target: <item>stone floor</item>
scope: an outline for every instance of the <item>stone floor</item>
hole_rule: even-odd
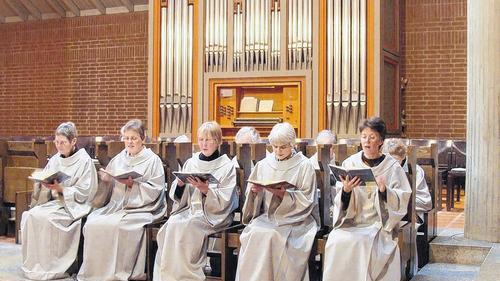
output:
[[[449,264],[443,263],[433,263],[427,265],[423,267],[411,281],[474,281],[479,272],[480,266],[468,265]]]
[[[22,262],[21,245],[15,244],[13,238],[0,237],[0,281],[16,281],[29,280],[22,277],[22,272],[20,267]],[[65,279],[58,279],[61,281],[72,281],[76,279],[71,278],[67,278]]]

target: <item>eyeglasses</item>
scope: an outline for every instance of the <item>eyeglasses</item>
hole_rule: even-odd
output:
[[[53,142],[56,146],[63,145],[61,146],[65,145],[69,145],[71,143],[68,141],[58,141],[54,140]]]
[[[124,142],[130,141],[132,142],[136,142],[140,140],[140,138],[135,136],[129,137],[122,136],[121,140]]]

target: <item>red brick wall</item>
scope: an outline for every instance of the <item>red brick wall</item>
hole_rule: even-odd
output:
[[[16,23],[0,24],[0,136],[25,135],[51,135],[59,123],[68,120],[74,121],[81,135],[119,135],[119,129],[128,119],[139,118],[145,121],[147,116],[147,104],[148,12],[135,13],[82,17]]]
[[[466,135],[466,60],[467,56],[466,52],[467,42],[466,0],[406,0],[401,16],[402,32],[402,75],[409,80],[403,101],[406,110],[407,126],[407,135],[412,138],[417,138],[421,137],[430,138],[464,139]]]

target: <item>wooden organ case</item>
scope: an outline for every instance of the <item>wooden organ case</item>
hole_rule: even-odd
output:
[[[254,126],[265,136],[276,122],[290,122],[296,130],[298,137],[313,137],[319,130],[330,129],[342,137],[352,137],[357,135],[357,125],[360,120],[377,112],[373,94],[379,95],[380,89],[375,89],[375,79],[382,79],[373,74],[380,72],[380,66],[373,63],[380,54],[374,52],[373,39],[374,25],[374,10],[379,9],[374,1],[360,0],[345,1],[339,0],[155,0],[150,4],[153,10],[153,92],[151,116],[153,137],[186,134],[190,135],[203,122],[214,119],[221,124],[225,138],[231,139],[241,126]],[[242,100],[252,98],[258,102],[257,109],[242,110]],[[270,109],[269,100],[273,101]]]
[[[214,94],[209,105],[212,110],[210,114],[210,119],[216,120],[221,126],[223,131],[223,135],[230,139],[242,126],[252,126],[259,130],[262,136],[267,136],[274,125],[283,122],[289,122],[295,129],[297,135],[301,135],[305,124],[301,123],[301,114],[304,110],[304,105],[301,101],[303,95],[305,79],[299,77],[271,77],[273,78],[243,79],[215,79],[210,82],[210,91]]]

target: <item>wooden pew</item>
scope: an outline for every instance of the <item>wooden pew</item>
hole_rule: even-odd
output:
[[[333,145],[326,144],[324,145],[317,145],[318,159],[319,170],[316,170],[316,180],[319,191],[318,205],[320,214],[320,228],[316,236],[310,256],[309,261],[309,274],[310,280],[321,280],[324,266],[324,258],[326,241],[329,233],[332,227],[332,219],[330,215],[331,199],[331,194],[332,188],[330,184],[330,170],[329,165],[331,160],[330,155],[330,150]],[[319,260],[315,259],[319,256]]]
[[[118,135],[113,137],[100,137],[96,138],[95,149],[95,158],[97,158],[102,167],[106,167],[111,159],[124,149],[124,145],[122,141],[120,141]]]
[[[398,234],[398,245],[400,249],[401,259],[401,280],[410,280],[415,274],[414,270],[415,266],[417,253],[415,253],[416,247],[416,232],[415,228],[416,218],[415,206],[416,182],[416,146],[410,145],[407,149],[407,155],[408,171],[407,175],[412,191],[405,218],[400,222],[400,226]]]
[[[4,182],[3,187],[3,204],[12,205],[16,205],[15,230],[16,241],[19,241],[20,218],[23,212],[28,209],[29,200],[20,200],[24,197],[16,193],[24,194],[28,194],[30,198],[33,187],[33,182],[27,178],[29,177],[35,169],[44,167],[47,162],[47,150],[45,141],[41,140],[34,141],[7,141],[6,149],[3,153],[2,161],[6,159],[5,167],[3,171]],[[4,144],[4,151],[5,149],[5,142]]]
[[[438,151],[436,142],[429,145],[431,146],[423,146],[417,148],[417,164],[421,166],[425,174],[425,179],[429,188],[432,200],[432,209],[424,213],[423,223],[419,228],[417,234],[417,248],[419,269],[429,262],[429,243],[433,238],[437,236],[437,207],[438,202],[437,198],[438,186],[440,182],[437,163]]]
[[[238,180],[237,186],[239,190],[239,205],[235,215],[235,223],[230,227],[220,233],[221,253],[221,276],[217,277],[207,277],[207,281],[211,281],[218,280],[223,281],[230,280],[234,280],[236,272],[237,260],[237,256],[234,254],[235,250],[239,250],[240,244],[239,237],[244,227],[241,223],[241,212],[245,199],[245,195],[247,184],[247,180],[252,170],[253,165],[266,157],[266,143],[258,143],[256,144],[238,144],[237,155],[236,155],[240,168],[237,170]]]
[[[305,157],[307,154],[307,147],[308,145],[312,145],[314,144],[314,140],[312,139],[308,139],[305,138],[301,139],[296,139],[295,144],[295,150],[298,152],[302,152],[302,153]]]
[[[158,221],[152,223],[145,226],[146,242],[146,272],[147,280],[152,280],[153,274],[154,264],[157,248],[157,235],[161,227],[167,220],[170,214],[173,202],[169,199],[168,192],[175,177],[172,173],[180,170],[182,166],[188,159],[192,157],[193,151],[192,153],[193,145],[189,142],[175,143],[171,141],[160,143],[159,154],[165,166],[165,179],[167,186],[166,192],[167,200],[167,212],[163,218]]]

